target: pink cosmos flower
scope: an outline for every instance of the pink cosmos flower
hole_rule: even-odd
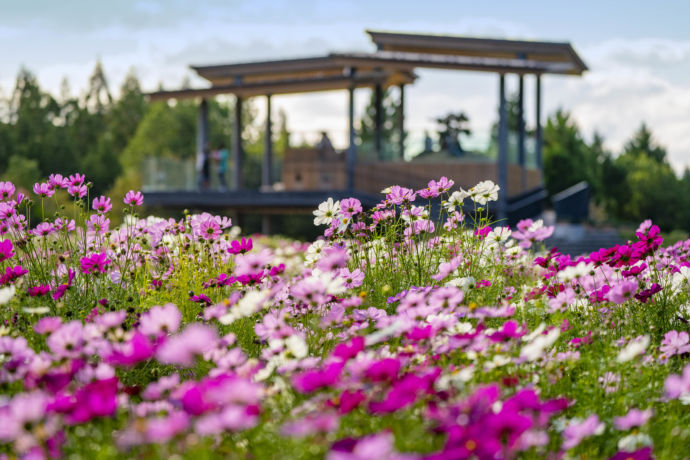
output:
[[[180,333],[166,340],[158,350],[156,356],[159,361],[166,364],[175,364],[188,367],[192,366],[196,357],[215,347],[218,339],[215,329],[200,323],[191,323]]]
[[[43,317],[37,321],[37,322],[34,326],[34,331],[39,334],[45,334],[53,332],[59,328],[62,323],[62,319],[59,317]]]
[[[359,200],[355,198],[349,198],[341,200],[340,204],[342,215],[348,218],[350,218],[357,214],[362,213],[362,208],[361,204]]]
[[[592,414],[584,420],[580,422],[574,422],[567,426],[563,432],[564,440],[562,447],[565,451],[573,448],[580,444],[583,439],[591,436],[601,434],[605,428],[604,424],[600,422],[597,414]]]
[[[82,198],[87,195],[87,190],[88,190],[87,186],[82,184],[83,185],[68,185],[67,190],[68,194],[76,198]]]
[[[140,206],[144,203],[144,198],[143,194],[139,191],[130,190],[125,196],[123,200],[125,204],[132,206]]]
[[[549,312],[554,313],[558,311],[562,312],[566,310],[568,306],[574,303],[575,299],[575,293],[572,288],[568,287],[563,291],[558,293],[556,297],[548,300],[549,308]]]
[[[198,232],[202,239],[209,240],[216,240],[222,233],[220,226],[213,218],[208,218],[199,223]]]
[[[56,231],[54,227],[51,223],[47,222],[43,222],[39,224],[32,231],[31,229],[31,233],[36,236],[47,236]]]
[[[416,193],[411,189],[395,185],[395,186],[390,187],[390,192],[386,196],[386,200],[391,204],[396,205],[400,205],[404,203],[410,203],[415,201],[416,197]]]
[[[112,206],[110,198],[103,196],[101,196],[93,200],[92,206],[93,210],[97,211],[99,213],[104,213],[108,212],[112,210]]]
[[[628,300],[632,298],[637,290],[638,284],[636,281],[624,280],[619,283],[613,286],[612,287],[609,293],[609,300],[617,304],[621,304]]]
[[[60,231],[64,230],[68,232],[71,232],[75,230],[76,226],[75,220],[73,219],[70,220],[59,218],[54,221],[54,224],[56,231]]]
[[[154,306],[141,316],[140,321],[139,331],[144,334],[151,337],[157,337],[176,332],[180,325],[182,317],[177,307],[173,303],[169,303],[163,306]]]
[[[80,258],[81,272],[85,274],[96,273],[106,273],[106,266],[112,261],[107,258],[107,253],[94,253],[88,256]]]
[[[122,344],[117,344],[114,348],[111,354],[107,357],[106,361],[113,365],[126,366],[131,366],[148,359],[154,354],[154,346],[145,335],[137,331],[128,341]]]
[[[75,174],[70,175],[67,181],[68,184],[74,186],[82,185],[84,183],[85,179],[85,175],[79,173],[75,173]]]
[[[2,200],[6,200],[10,198],[15,192],[15,187],[13,183],[8,181],[2,181],[4,182],[0,182],[0,199]]]
[[[614,423],[616,427],[620,430],[626,430],[646,424],[653,415],[653,411],[649,409],[642,411],[635,409],[631,409],[625,416],[619,417],[614,417]]]
[[[51,197],[54,193],[53,188],[47,183],[35,183],[33,187],[33,192],[37,195],[43,198]]]
[[[416,457],[404,454],[397,454],[394,449],[393,436],[391,433],[385,432],[368,436],[358,440],[350,439],[345,439],[334,443],[325,460],[371,460],[375,459],[400,460],[412,459]]]
[[[92,214],[87,222],[88,229],[98,235],[103,235],[107,233],[109,229],[110,220],[102,214]]]
[[[350,289],[361,286],[365,277],[364,273],[359,269],[355,269],[352,271],[346,268],[341,268],[339,271],[340,278],[344,279],[346,288]]]
[[[75,358],[79,355],[84,344],[84,332],[82,323],[79,321],[72,321],[61,326],[49,336],[46,342],[51,351],[60,357]]]
[[[672,399],[676,399],[681,397],[686,398],[690,397],[690,364],[685,366],[682,375],[671,374],[667,378],[664,385],[666,396]]]
[[[48,183],[50,184],[52,188],[66,188],[69,184],[69,179],[65,178],[60,174],[50,174]]]
[[[673,330],[666,333],[661,343],[660,350],[665,356],[666,360],[667,359],[676,354],[682,354],[690,352],[690,337],[688,333],[684,331],[680,332]]]

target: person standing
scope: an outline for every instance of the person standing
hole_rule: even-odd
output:
[[[218,162],[218,172],[219,186],[219,190],[223,191],[227,189],[226,175],[229,153],[227,149],[224,145],[221,145],[221,149],[217,150],[215,155]]]

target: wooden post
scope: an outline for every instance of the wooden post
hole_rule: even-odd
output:
[[[401,161],[405,159],[404,156],[404,144],[405,140],[404,121],[404,97],[405,93],[404,88],[404,83],[399,86],[400,95],[399,104],[398,130],[399,132],[399,156]]]
[[[536,161],[540,176],[541,186],[544,182],[543,161],[542,151],[543,147],[543,138],[541,120],[541,75],[536,73],[536,122]]]
[[[508,172],[508,144],[507,107],[505,95],[505,75],[500,73],[499,84],[499,113],[498,136],[497,178],[500,189],[499,193],[497,217],[500,220],[507,218]]]
[[[524,105],[524,86],[523,75],[519,74],[519,81],[518,106],[518,160],[521,171],[521,191],[525,191],[527,187],[526,152],[525,151],[525,128]]]
[[[244,188],[243,177],[243,163],[242,126],[242,98],[238,95],[236,95],[236,100],[234,114],[233,134],[232,145],[232,156],[234,168],[233,171],[233,190],[240,190]]]
[[[383,121],[382,104],[383,92],[381,83],[376,83],[374,87],[374,97],[375,109],[374,126],[375,146],[374,144],[376,155],[379,160],[383,160],[382,137],[382,125]]]
[[[349,144],[347,152],[346,161],[347,189],[350,191],[354,190],[354,181],[356,158],[357,153],[356,150],[355,136],[356,136],[354,124],[354,81],[352,86],[348,88],[349,104],[348,108],[349,120]]]
[[[264,151],[262,165],[262,190],[267,191],[272,189],[273,173],[273,154],[272,133],[271,110],[271,94],[266,94],[266,107],[267,113],[266,117],[265,136]]]

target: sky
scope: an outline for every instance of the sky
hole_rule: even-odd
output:
[[[82,93],[97,60],[101,60],[114,93],[131,67],[135,70],[145,91],[154,91],[161,82],[167,90],[178,88],[186,76],[199,88],[205,84],[189,70],[189,64],[208,64],[323,55],[331,51],[375,51],[364,29],[571,42],[590,69],[583,77],[544,76],[543,81],[543,112],[548,115],[560,107],[570,112],[588,140],[596,130],[604,136],[608,149],[617,152],[644,120],[651,128],[658,142],[668,149],[670,161],[679,172],[690,162],[690,1],[560,1],[522,0],[449,1],[273,0],[125,0],[109,1],[0,0],[0,97],[11,93],[18,70],[23,66],[36,74],[42,87],[58,95],[63,78],[67,76],[73,95]],[[454,110],[468,113],[471,127],[478,135],[487,132],[496,117],[498,78],[495,74],[430,70],[418,70],[419,79],[406,90],[406,126],[415,138],[435,128],[434,118]],[[344,91],[273,97],[273,110],[285,110],[293,139],[311,138],[323,129],[329,132],[337,145],[345,140],[347,124],[347,97]],[[534,123],[533,79],[526,78],[527,124]],[[356,94],[356,110],[361,114],[369,98],[365,89]],[[517,77],[507,76],[509,90],[517,87]],[[263,100],[255,100],[259,117],[263,117]]]

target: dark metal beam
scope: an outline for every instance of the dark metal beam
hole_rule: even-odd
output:
[[[541,119],[541,75],[537,73],[536,78],[536,117],[536,159],[537,167],[540,173],[540,179],[542,184],[544,183],[543,162],[543,155],[542,151],[543,147],[543,139]]]
[[[500,189],[498,197],[498,209],[497,216],[499,220],[507,218],[508,173],[508,136],[507,113],[507,107],[505,93],[505,75],[500,73],[499,82],[499,113],[498,136],[497,178]]]
[[[404,144],[405,140],[404,121],[404,117],[405,85],[399,85],[400,96],[399,101],[399,115],[398,120],[399,142],[399,159],[404,161]]]
[[[197,123],[197,141],[196,143],[197,151],[202,152],[208,141],[208,103],[206,99],[202,99],[199,107],[199,111]]]
[[[272,133],[271,110],[271,96],[270,94],[266,96],[266,111],[267,109],[265,131],[264,148],[262,166],[262,190],[269,190],[272,188],[273,180],[273,150]]]
[[[349,143],[346,160],[347,188],[349,190],[354,190],[354,176],[356,160],[356,155],[357,155],[355,139],[356,135],[354,123],[354,87],[350,87],[348,90],[348,115]]]
[[[243,129],[242,124],[242,98],[237,95],[235,104],[233,130],[232,146],[233,172],[233,182],[232,186],[234,190],[240,190],[244,188],[243,173],[243,159],[244,155],[242,141],[242,133]]]
[[[518,162],[521,168],[521,191],[525,191],[527,187],[526,154],[525,149],[525,127],[524,104],[524,80],[523,75],[519,75],[518,102]]]
[[[382,107],[383,91],[381,83],[374,86],[374,103],[375,107],[374,122],[374,146],[378,159],[383,159],[382,138],[383,109]]]

